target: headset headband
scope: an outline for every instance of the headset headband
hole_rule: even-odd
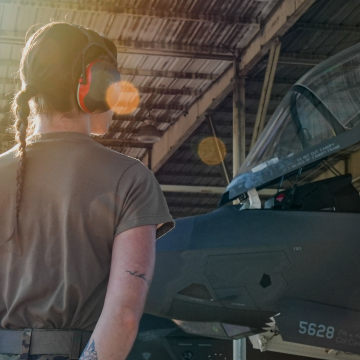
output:
[[[85,28],[82,26],[75,24],[68,24],[76,28],[84,34],[88,39],[88,43],[83,49],[81,53],[82,61],[82,75],[81,75],[84,85],[86,80],[85,77],[85,71],[86,67],[85,62],[85,53],[90,47],[94,45],[99,47],[105,51],[115,66],[117,66],[117,54],[115,46],[113,52],[106,43],[105,38],[94,31],[90,29]]]
[[[117,65],[117,55],[116,50],[114,47],[115,52],[112,52],[109,48],[105,41],[105,38],[91,29],[83,28],[85,27],[75,24],[69,24],[72,26],[80,30],[88,39],[88,43],[82,51],[83,55],[85,53],[90,46],[95,45],[100,47],[109,55],[110,59],[114,61]]]
[[[116,105],[120,95],[120,75],[117,66],[117,51],[115,46],[111,41],[95,32],[78,25],[73,25],[87,37],[88,42],[81,51],[82,71],[80,78],[78,79],[77,96],[77,101],[80,108],[87,113],[100,113],[108,111]],[[102,54],[95,60],[88,64],[85,63],[85,53],[93,45],[101,48],[105,53],[105,58]]]

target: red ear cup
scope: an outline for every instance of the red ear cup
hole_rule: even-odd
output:
[[[101,113],[109,110],[116,105],[120,95],[120,74],[116,66],[109,62],[101,59],[98,59],[89,64],[86,68],[85,73],[79,80],[77,95],[78,104],[83,111],[87,113]]]

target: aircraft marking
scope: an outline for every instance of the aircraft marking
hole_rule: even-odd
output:
[[[299,322],[299,327],[300,329],[298,330],[300,334],[306,334],[311,336],[315,336],[324,338],[324,333],[327,339],[332,339],[334,336],[335,328],[331,326],[325,327],[325,325],[318,325],[314,323],[310,323],[308,326],[308,322],[302,321]]]

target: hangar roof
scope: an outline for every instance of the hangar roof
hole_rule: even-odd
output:
[[[0,111],[2,151],[12,145],[13,134],[7,130],[9,126],[9,102],[14,91],[19,86],[16,75],[26,32],[32,26],[31,32],[51,19],[80,24],[102,33],[114,40],[118,50],[118,61],[122,79],[132,84],[137,90],[127,86],[121,97],[125,104],[136,103],[136,96],[140,98],[139,103],[129,110],[129,106],[123,106],[121,113],[115,116],[109,133],[95,140],[123,153],[141,159],[146,163],[148,145],[137,141],[137,135],[140,127],[149,117],[161,132],[162,138],[152,149],[152,168],[161,184],[215,186],[225,187],[224,166],[204,163],[199,154],[199,143],[205,138],[213,135],[209,120],[210,115],[218,137],[224,142],[226,148],[225,167],[231,179],[232,158],[232,80],[234,76],[233,59],[240,59],[240,73],[246,79],[246,145],[249,149],[267,64],[270,46],[275,41],[281,41],[281,50],[267,114],[268,119],[290,87],[314,65],[360,40],[360,29],[358,25],[360,12],[360,1],[312,0],[179,0],[123,0],[95,1],[69,0],[65,1],[33,0],[1,0],[0,5]],[[165,192],[171,211],[175,217],[186,216],[208,212],[216,207],[220,195]]]

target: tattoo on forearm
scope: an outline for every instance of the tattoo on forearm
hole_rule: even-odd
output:
[[[95,349],[95,341],[93,340],[91,344],[91,346],[89,342],[86,346],[79,360],[98,360],[97,352]]]
[[[150,284],[150,280],[149,282],[146,278],[146,274],[138,274],[138,271],[133,272],[129,271],[125,271],[131,274],[130,275],[143,279],[149,286]]]

